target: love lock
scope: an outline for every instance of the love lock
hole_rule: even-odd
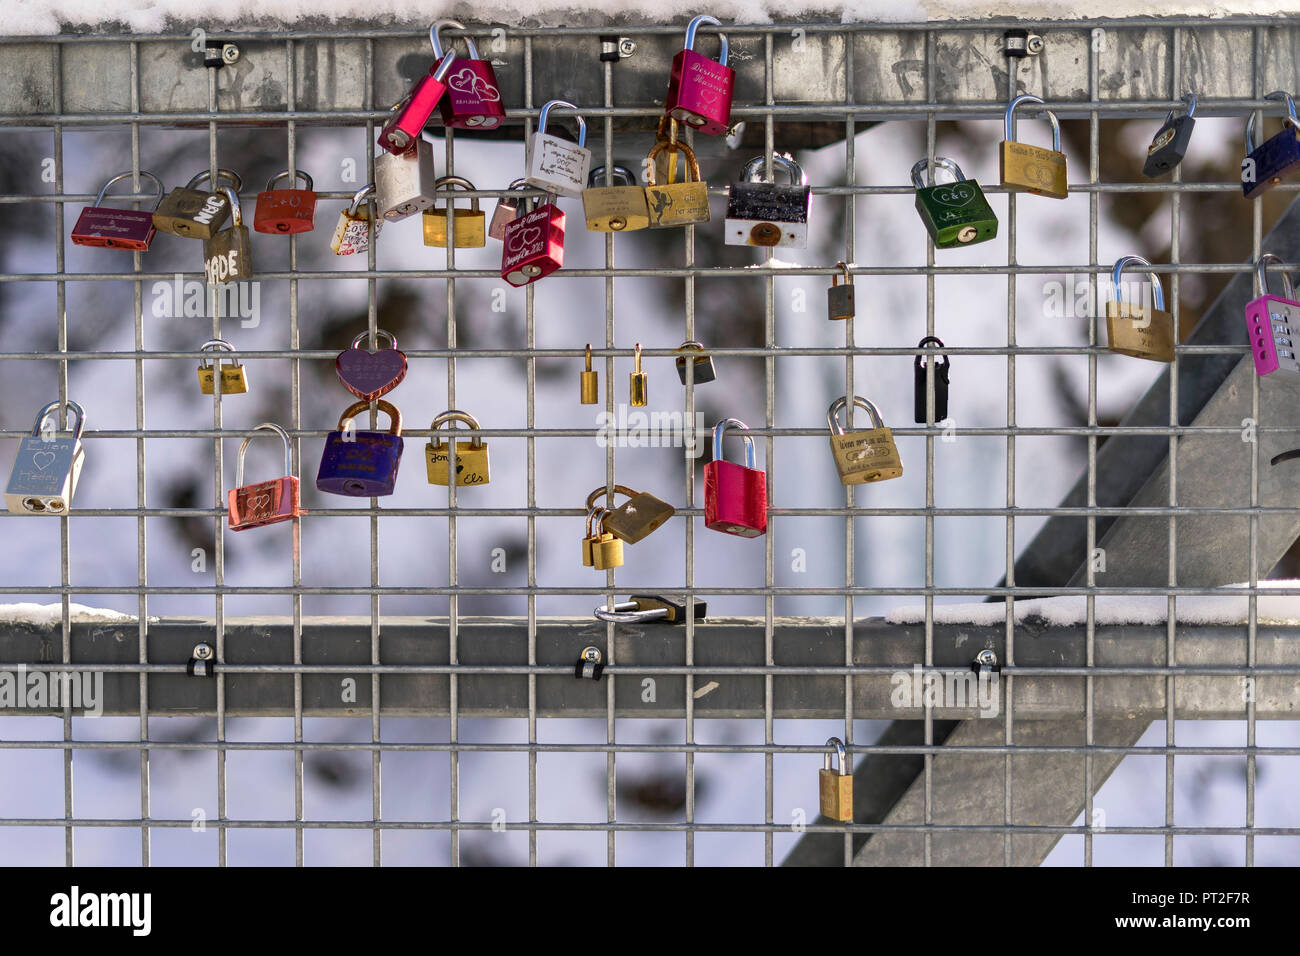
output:
[[[205,643],[198,643],[193,649],[187,665],[187,672],[188,676],[211,677],[214,673],[214,652],[211,646]]]
[[[610,607],[596,607],[593,612],[598,620],[615,623],[645,623],[658,621],[668,624],[683,624],[688,617],[688,609],[685,599],[674,600],[672,596],[656,595],[630,595],[628,601],[617,603]],[[689,612],[692,619],[698,621],[706,619],[708,605],[704,601],[692,600]]]

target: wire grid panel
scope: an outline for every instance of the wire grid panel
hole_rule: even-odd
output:
[[[325,286],[324,300],[336,295],[331,289],[362,285],[367,331],[386,327],[384,284],[414,282],[426,324],[445,283],[445,326],[440,343],[405,349],[423,379],[445,374],[445,408],[458,407],[468,390],[476,396],[510,387],[497,372],[477,373],[475,363],[522,371],[523,421],[497,422],[476,431],[500,448],[513,447],[520,481],[499,503],[481,507],[466,491],[450,487],[446,507],[379,507],[377,501],[339,508],[333,501],[292,522],[279,583],[251,582],[227,559],[235,551],[225,533],[223,491],[232,473],[222,439],[243,437],[257,418],[227,427],[230,398],[213,397],[211,427],[158,425],[169,413],[146,400],[146,383],[155,362],[174,370],[200,357],[194,347],[158,347],[151,340],[150,310],[164,285],[179,271],[192,280],[193,269],[154,270],[158,250],[134,258],[132,273],[110,271],[107,255],[85,260],[85,269],[68,268],[66,205],[85,205],[94,195],[66,191],[69,139],[105,127],[129,137],[130,167],[135,173],[165,148],[165,136],[193,135],[196,123],[206,140],[207,165],[231,165],[228,143],[249,123],[284,127],[284,138],[267,145],[278,134],[259,129],[256,148],[286,158],[295,169],[304,139],[330,126],[370,145],[386,113],[381,93],[397,82],[384,64],[383,45],[423,43],[423,30],[376,30],[345,35],[301,30],[261,38],[254,34],[230,36],[245,45],[245,59],[282,43],[283,101],[268,104],[238,100],[219,71],[166,66],[187,37],[59,37],[37,43],[15,37],[4,41],[26,55],[48,58],[49,90],[34,70],[33,107],[8,107],[0,123],[52,131],[53,194],[20,189],[0,198],[12,212],[17,204],[41,203],[53,219],[53,262],[26,271],[9,271],[1,278],[13,286],[53,286],[58,343],[0,352],[0,361],[37,362],[57,369],[57,397],[69,397],[72,370],[98,363],[128,362],[133,374],[134,409],[117,427],[87,428],[91,459],[109,443],[134,446],[135,502],[82,507],[89,495],[83,487],[75,517],[57,522],[57,586],[36,576],[0,588],[9,595],[60,595],[62,643],[51,658],[73,670],[74,598],[108,604],[125,596],[133,603],[138,660],[125,670],[138,678],[138,736],[114,746],[91,737],[69,707],[62,710],[61,741],[7,740],[8,751],[48,749],[62,754],[62,816],[6,815],[4,827],[55,827],[64,837],[64,859],[74,863],[74,836],[97,828],[127,827],[140,833],[140,861],[151,862],[151,839],[173,828],[191,828],[193,818],[180,814],[162,816],[151,807],[151,770],[161,753],[172,749],[211,751],[215,762],[215,812],[207,824],[216,832],[215,862],[230,860],[232,833],[291,830],[295,863],[303,864],[309,831],[350,830],[371,833],[370,859],[383,861],[384,838],[412,829],[445,833],[451,863],[462,862],[462,836],[502,828],[527,834],[527,861],[538,864],[540,833],[591,831],[604,834],[605,860],[616,862],[616,848],[636,833],[679,834],[683,863],[695,863],[697,834],[759,834],[762,863],[777,862],[791,823],[778,812],[778,785],[797,756],[806,796],[826,733],[783,733],[773,700],[779,677],[789,666],[777,658],[777,629],[788,621],[824,627],[828,615],[843,635],[842,665],[825,671],[842,684],[843,715],[830,728],[859,760],[874,754],[921,754],[919,824],[883,820],[837,825],[820,819],[806,828],[839,840],[833,862],[849,862],[868,834],[921,838],[909,850],[913,863],[945,862],[936,849],[946,834],[960,834],[970,821],[944,821],[935,816],[943,802],[945,741],[953,741],[927,704],[920,741],[891,747],[858,738],[875,732],[855,709],[855,676],[866,672],[854,648],[854,620],[865,609],[879,612],[902,596],[924,602],[922,658],[915,662],[931,669],[939,665],[934,647],[936,598],[940,603],[976,597],[1005,603],[1005,623],[989,629],[999,640],[1005,702],[999,739],[968,748],[998,762],[1000,817],[986,831],[998,842],[997,862],[1020,862],[1015,839],[1027,825],[1016,818],[1016,796],[1032,786],[1014,769],[1024,733],[1016,722],[1016,599],[1047,594],[1083,595],[1086,601],[1085,669],[1097,665],[1095,599],[1102,590],[1099,572],[1122,585],[1105,589],[1116,596],[1167,598],[1168,626],[1162,660],[1143,672],[1165,677],[1164,747],[1144,747],[1142,753],[1164,756],[1164,819],[1159,824],[1111,831],[1163,837],[1165,864],[1175,863],[1174,837],[1204,833],[1241,839],[1246,863],[1253,863],[1256,836],[1295,836],[1295,827],[1260,828],[1254,821],[1257,740],[1254,702],[1244,704],[1245,745],[1200,748],[1207,756],[1245,756],[1245,825],[1217,829],[1174,825],[1175,679],[1190,669],[1179,655],[1176,607],[1178,598],[1202,593],[1224,582],[1207,573],[1179,576],[1188,555],[1181,528],[1201,518],[1238,520],[1246,536],[1227,537],[1252,589],[1244,662],[1226,670],[1232,676],[1251,677],[1257,668],[1255,590],[1295,537],[1294,510],[1268,505],[1273,523],[1291,522],[1283,548],[1261,567],[1259,444],[1251,445],[1248,499],[1226,505],[1192,506],[1186,500],[1200,479],[1178,475],[1179,450],[1192,439],[1235,434],[1239,427],[1179,418],[1179,386],[1187,364],[1245,357],[1244,344],[1203,343],[1182,347],[1164,393],[1168,424],[1125,427],[1108,420],[1097,373],[1104,356],[1094,315],[1081,325],[1085,340],[1028,345],[1023,295],[1027,277],[1081,276],[1095,302],[1097,277],[1114,259],[1099,258],[1108,227],[1102,204],[1148,199],[1163,203],[1160,242],[1168,245],[1167,264],[1150,255],[1156,272],[1166,277],[1176,322],[1186,318],[1180,311],[1180,282],[1217,283],[1248,274],[1279,208],[1250,205],[1251,246],[1188,264],[1182,260],[1183,205],[1205,197],[1236,200],[1237,183],[1141,181],[1128,170],[1117,178],[1103,175],[1103,163],[1121,146],[1112,128],[1132,116],[1147,132],[1191,83],[1200,86],[1200,115],[1235,117],[1229,128],[1235,152],[1240,120],[1250,110],[1277,107],[1262,95],[1286,81],[1273,82],[1274,74],[1287,75],[1287,31],[1263,19],[1216,22],[1213,43],[1199,21],[1125,21],[1108,24],[1100,42],[1093,24],[1064,24],[1047,40],[1075,56],[1073,69],[1009,63],[999,53],[1003,29],[1015,24],[981,23],[884,27],[816,23],[728,28],[741,77],[736,110],[768,158],[788,143],[795,124],[837,124],[842,145],[805,156],[807,166],[840,164],[840,172],[814,180],[814,232],[822,222],[830,235],[823,260],[791,263],[768,254],[755,264],[754,257],[717,258],[717,227],[686,228],[667,262],[641,263],[629,247],[646,237],[581,237],[572,212],[568,239],[580,248],[603,252],[603,266],[571,249],[567,267],[541,285],[510,294],[522,299],[523,326],[519,343],[506,347],[462,343],[471,330],[457,299],[481,305],[501,285],[497,271],[470,253],[447,250],[445,266],[379,267],[388,249],[382,236],[368,251],[364,265],[311,258],[307,243],[323,244],[335,206],[350,200],[354,188],[320,189],[323,204],[315,233],[286,240],[286,250],[260,258],[269,240],[255,239],[259,285],[286,289],[287,340],[274,347],[238,352],[256,382],[279,376],[280,419],[291,435],[294,474],[309,474],[315,447],[333,426],[315,405],[314,370],[331,361],[339,349],[303,344],[318,340],[301,299]],[[574,530],[585,515],[571,487],[556,501],[543,478],[553,448],[568,440],[591,444],[593,426],[553,427],[559,413],[536,400],[546,377],[559,369],[570,380],[582,355],[581,343],[566,342],[537,321],[539,299],[555,295],[597,314],[602,290],[604,413],[616,417],[619,389],[617,373],[627,368],[629,336],[641,335],[631,312],[645,283],[674,283],[680,301],[680,331],[686,341],[703,337],[720,363],[743,360],[762,368],[752,389],[727,402],[762,408],[750,433],[760,442],[771,502],[771,530],[762,540],[761,584],[716,582],[697,561],[696,518],[703,514],[695,494],[697,461],[687,457],[681,470],[677,557],[644,567],[653,585],[705,598],[757,619],[751,624],[762,651],[746,672],[764,683],[761,741],[700,741],[694,719],[707,684],[697,686],[696,640],[705,627],[686,621],[683,652],[684,691],[671,725],[672,743],[636,739],[621,721],[615,679],[603,681],[605,723],[602,741],[548,741],[537,708],[539,682],[571,668],[539,657],[540,621],[551,613],[577,617],[586,600],[615,600],[628,576],[611,571],[599,595],[589,583],[555,583],[541,559],[545,538],[563,537],[558,553],[571,552]],[[959,361],[985,358],[1005,371],[1004,421],[893,427],[910,469],[923,470],[922,500],[883,499],[846,486],[838,503],[805,492],[784,448],[825,447],[825,429],[808,415],[782,422],[777,367],[818,359],[843,362],[843,389],[836,382],[830,394],[857,394],[868,357],[873,374],[888,363],[906,368],[918,351],[862,320],[872,314],[876,290],[905,280],[913,319],[924,313],[924,334],[961,335],[947,323],[941,282],[1005,281],[1005,343],[974,342],[945,350]],[[950,121],[999,129],[1009,91],[1038,90],[1067,119],[1068,148],[1087,163],[1072,163],[1068,221],[1039,198],[1020,199],[994,185],[986,173],[983,186],[997,204],[1006,245],[995,243],[996,255],[937,254],[927,242],[922,263],[896,255],[860,263],[859,239],[884,209],[912,229],[911,189],[897,173],[864,183],[859,149],[864,137],[906,129],[922,155],[935,156],[942,148],[995,151],[996,136],[962,143]],[[150,655],[151,619],[171,597],[191,616],[209,607],[217,661],[228,662],[228,631],[240,623],[230,606],[243,612],[284,614],[284,606],[271,602],[288,598],[289,660],[281,670],[294,682],[291,739],[238,740],[226,713],[226,685],[239,672],[218,667],[212,740],[171,742],[149,718],[153,675],[183,671],[183,665],[159,664]],[[541,102],[599,78],[600,106],[575,95],[590,120],[608,164],[623,158],[620,136],[653,126],[660,111],[634,88],[628,98],[631,106],[616,97],[621,65],[589,56],[603,27],[507,31],[516,97],[509,112],[525,138],[532,133]],[[381,682],[388,663],[381,652],[381,624],[397,609],[446,615],[448,691],[446,740],[410,742],[385,734]],[[311,619],[332,613],[328,600],[355,597],[369,602],[368,663],[349,666],[368,678],[368,740],[313,740],[303,694],[313,663]],[[466,738],[458,701],[465,683],[500,669],[467,661],[473,650],[466,642],[465,604],[479,613],[510,613],[527,643],[526,663],[516,672],[527,678],[526,741],[516,744]],[[1135,510],[1099,499],[1098,460],[1103,441],[1167,439],[1166,493],[1157,503]],[[855,264],[860,318],[843,322],[842,343],[800,344],[788,331],[782,284],[800,281],[816,296],[836,271],[835,258]],[[86,817],[77,812],[73,789],[74,754],[95,749],[139,751],[139,816]],[[538,785],[539,756],[578,752],[605,755],[603,820],[542,819]],[[702,821],[697,812],[696,756],[762,755],[762,818]],[[1084,758],[1077,782],[1082,824],[1068,820],[1051,831],[1083,839],[1082,862],[1093,863],[1095,792],[1113,768],[1115,754],[1138,752],[1137,739],[1103,742],[1094,733],[1094,693],[1098,679],[1086,669],[1081,739],[1046,744]],[[414,823],[385,816],[380,760],[392,761],[397,751],[447,754],[447,799],[437,818]],[[527,760],[527,820],[474,816],[461,803],[463,761],[480,752],[523,752]],[[1086,363],[1084,421],[1073,425],[1024,423],[1031,411],[1017,393],[1017,370],[1047,357],[1076,356]],[[370,753],[370,804],[358,819],[314,819],[307,816],[308,757],[325,751]],[[486,518],[522,520],[525,527],[526,578],[509,586],[469,584],[460,576],[463,532],[470,523]],[[227,763],[240,751],[292,753],[293,810],[284,821],[232,812]],[[1086,501],[1072,507],[1024,502],[1025,471],[1016,451],[1041,438],[1070,440],[1086,446]],[[944,437],[1002,443],[1005,502],[940,506]],[[621,813],[617,768],[643,755],[680,754],[681,818],[666,823],[630,818]],[[1164,580],[1131,584],[1091,560],[1104,532],[1127,518],[1144,518],[1168,530]],[[1004,582],[940,584],[944,550],[935,541],[945,521],[976,518],[986,535],[1001,526]],[[160,583],[149,554],[153,521],[211,523],[211,584]],[[78,521],[120,519],[133,525],[138,553],[133,581],[107,583],[75,575]],[[78,349],[77,308],[69,319],[69,294],[125,281],[131,285],[135,318],[131,344]],[[381,574],[384,539],[379,533],[402,521],[423,529],[446,526],[445,584],[422,573],[390,585]],[[842,545],[842,584],[823,569],[812,586],[788,583],[782,526],[799,520],[833,522]],[[1053,521],[1082,523],[1087,540],[1064,579],[1027,582],[1016,559],[1029,542],[1028,532]],[[212,455],[210,506],[159,506],[146,467],[178,455]],[[752,344],[731,344],[718,334],[696,304],[709,288],[760,287],[761,330],[751,327]],[[862,567],[864,521],[913,521],[920,530],[906,576],[894,581]],[[334,103],[298,67],[314,44],[350,43],[359,101]],[[304,570],[304,557],[320,551],[343,563],[349,554],[361,553],[369,583],[318,583]],[[1126,86],[1112,82],[1127,44],[1143,43],[1161,54],[1151,57],[1154,68]],[[537,74],[538,50],[581,50],[590,75]],[[1052,216],[1058,244],[1039,260],[1041,249],[1020,246],[1024,217]],[[84,83],[85,66],[127,54],[125,102],[92,103],[99,90],[120,98],[122,74],[106,68],[107,81]],[[637,469],[640,459],[611,443],[601,449],[604,481],[611,486]],[[645,60],[656,46],[672,48],[680,28],[627,26],[619,31],[642,44]],[[1264,415],[1258,380],[1250,376],[1250,406],[1256,429],[1283,442],[1292,425]],[[959,64],[982,58],[994,68],[967,83],[955,84],[945,57],[960,48]],[[179,108],[157,101],[157,70],[175,69],[183,77]],[[799,71],[791,55],[801,41],[834,70]],[[470,136],[443,138],[448,174],[455,171],[457,150],[479,149]],[[1230,71],[1212,54],[1215,42],[1249,53],[1248,70],[1238,57]],[[612,625],[603,632],[607,674],[621,671]],[[698,389],[687,381],[681,405],[685,422],[695,422]],[[49,529],[15,529],[33,550],[50,544]],[[26,409],[6,421],[3,437],[16,439],[27,432]],[[206,109],[185,106],[198,76],[206,79]],[[360,547],[350,537],[346,548],[330,544],[345,537],[344,522],[365,524]],[[734,178],[736,161],[717,160],[718,177]],[[642,349],[647,361],[673,355],[672,347]],[[429,431],[407,427],[407,439],[427,439]],[[211,335],[223,333],[223,317],[211,316]],[[897,78],[897,85],[883,94],[880,75]],[[860,133],[862,122],[888,121],[870,133]],[[661,85],[668,59],[651,68]],[[1291,199],[1294,187],[1283,185],[1273,195]],[[501,189],[476,190],[488,203]],[[806,321],[821,321],[815,300]],[[1150,564],[1149,555],[1133,555],[1132,564]],[[365,160],[366,179],[373,179],[373,160]]]

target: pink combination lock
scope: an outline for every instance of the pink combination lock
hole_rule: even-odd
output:
[[[563,264],[566,215],[551,201],[508,222],[504,229],[501,277],[514,286],[519,287],[529,284],[558,270]],[[525,209],[527,200],[521,198],[519,210]]]
[[[379,145],[394,156],[403,156],[413,151],[427,122],[447,90],[446,77],[456,60],[454,50],[433,65],[427,75],[418,81],[407,96],[392,108],[394,115],[384,127],[379,138]]]
[[[702,23],[722,26],[713,16],[701,15],[691,20],[687,28],[684,48],[674,57],[664,112],[670,117],[684,123],[701,132],[712,135],[726,135],[730,127],[730,117],[735,81],[735,71],[728,67],[728,43],[725,35],[719,33],[720,49],[719,59],[715,61],[695,52],[693,47],[698,26]]]
[[[764,534],[767,528],[767,496],[766,473],[756,468],[755,446],[751,436],[743,435],[746,451],[746,465],[735,464],[722,458],[723,444],[727,427],[734,427],[748,431],[748,426],[733,417],[721,421],[715,426],[713,440],[713,459],[705,465],[705,522],[708,529],[744,537],[754,537]]]
[[[1249,302],[1245,309],[1248,337],[1257,375],[1263,377],[1279,371],[1286,377],[1300,374],[1300,364],[1297,360],[1296,339],[1300,332],[1300,302],[1296,301],[1292,283],[1286,272],[1282,273],[1284,297],[1272,296],[1268,291],[1266,265],[1270,262],[1284,264],[1276,254],[1265,252],[1257,259],[1256,270],[1261,296]]]
[[[445,127],[467,129],[491,129],[499,126],[505,121],[505,111],[495,72],[490,61],[480,58],[478,49],[472,39],[465,37],[470,60],[459,60],[455,71],[446,76],[447,91],[439,105]],[[445,56],[438,30],[445,26],[464,31],[464,25],[454,20],[440,20],[431,27],[430,38],[435,55],[440,61]]]

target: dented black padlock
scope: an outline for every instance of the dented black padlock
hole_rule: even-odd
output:
[[[1154,136],[1143,169],[1144,176],[1154,178],[1170,172],[1184,159],[1195,123],[1193,116],[1197,102],[1196,93],[1188,93],[1181,98],[1188,106],[1186,112],[1176,117],[1174,111],[1170,111],[1164,123]]]
[[[934,380],[934,421],[938,423],[948,418],[949,360],[946,355],[938,355],[933,358]],[[914,421],[921,424],[927,424],[927,371],[923,353],[918,353],[914,361]],[[924,349],[929,344],[944,349],[944,343],[937,337],[927,336],[918,343],[918,348]]]

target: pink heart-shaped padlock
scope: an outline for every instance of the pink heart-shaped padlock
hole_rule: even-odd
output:
[[[343,385],[362,401],[373,401],[394,389],[404,378],[407,372],[407,356],[398,349],[395,337],[384,330],[376,330],[376,338],[387,338],[391,343],[390,347],[372,352],[360,347],[360,343],[368,336],[366,332],[359,334],[353,341],[351,347],[340,353],[336,359],[336,371]]]

